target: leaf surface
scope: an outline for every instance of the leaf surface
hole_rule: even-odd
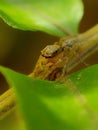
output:
[[[33,30],[37,31],[37,30],[46,32],[53,35],[60,36],[64,36],[70,34],[76,34],[78,29],[79,23],[83,14],[83,6],[81,0],[42,0],[0,0],[0,17],[10,25],[15,28],[21,29],[24,30]]]
[[[71,75],[70,78],[74,85],[71,84],[67,85],[56,82],[45,81],[37,79],[32,79],[22,74],[20,74],[9,69],[8,68],[0,67],[0,69],[2,73],[5,77],[10,85],[14,87],[16,94],[17,100],[19,104],[21,112],[22,112],[25,122],[27,130],[33,130],[31,129],[38,130],[51,130],[49,129],[54,130],[54,129],[59,130],[66,130],[64,129],[71,130],[77,130],[75,129],[84,130],[96,130],[98,118],[98,101],[97,103],[98,95],[98,78],[97,80],[98,74],[98,65],[96,65],[80,71],[76,73]],[[92,75],[93,72],[93,77]]]

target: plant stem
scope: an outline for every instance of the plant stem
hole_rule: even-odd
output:
[[[77,65],[82,62],[88,57],[96,51],[98,50],[98,25],[95,26],[91,29],[84,33],[77,36],[77,39],[79,39],[78,44],[76,41],[76,43],[78,46],[78,52],[76,52],[76,56],[75,56],[72,58],[70,60],[68,64],[68,70],[67,71],[69,72],[71,70]]]
[[[9,113],[14,107],[16,103],[15,98],[15,94],[13,90],[12,89],[11,87],[10,89],[5,92],[5,93],[0,96],[0,119],[1,119]]]
[[[78,45],[78,53],[76,53],[76,56],[71,55],[71,59],[69,56],[70,59],[68,63],[68,66],[67,71],[68,71],[72,70],[75,66],[85,59],[94,52],[98,49],[98,25],[96,25],[96,26],[86,32],[82,34],[80,34],[74,38],[78,39],[75,44],[76,44],[76,48]],[[0,96],[0,118],[4,117],[7,114],[12,110],[16,103],[15,98],[15,94],[13,90],[11,89],[8,90],[3,94]],[[34,75],[35,72],[39,70],[36,69],[39,69],[41,73],[42,69],[40,65],[39,64],[37,68],[36,66],[32,74],[31,74],[28,76],[33,77],[33,78],[38,77],[38,75]],[[47,78],[43,77],[44,75],[41,77],[39,76],[41,79],[45,79]],[[72,47],[72,51],[74,52],[74,50]],[[42,60],[40,59],[40,57],[38,61]],[[47,73],[46,71],[45,73]]]

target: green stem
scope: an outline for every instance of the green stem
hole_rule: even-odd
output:
[[[77,36],[78,42],[76,42],[76,46],[78,46],[78,50],[75,55],[76,56],[74,56],[69,60],[68,67],[67,71],[69,72],[70,71],[76,66],[80,63],[82,62],[88,57],[96,51],[98,50],[98,25],[95,26],[91,29],[84,33]],[[74,51],[73,49],[72,51]]]
[[[16,103],[15,100],[15,95],[12,89],[7,90],[4,94],[3,93],[0,97],[0,119],[1,119],[9,113],[14,107]]]
[[[90,30],[84,33],[77,36],[76,35],[76,39],[77,39],[80,41],[76,42],[76,47],[78,44],[79,50],[80,51],[76,54],[78,54],[77,56],[73,56],[69,61],[68,66],[68,71],[70,71],[72,69],[78,64],[85,59],[94,52],[98,49],[98,25],[97,25]],[[3,93],[0,97],[0,118],[4,117],[7,114],[12,110],[16,103],[15,99],[15,95],[12,89],[7,90],[4,94]],[[73,50],[72,50],[73,52],[75,51]]]

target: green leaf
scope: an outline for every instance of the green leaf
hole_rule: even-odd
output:
[[[37,30],[46,32],[53,35],[59,36],[63,36],[67,34],[73,34],[77,33],[79,23],[83,14],[83,6],[81,0],[42,0],[0,0],[0,17],[10,25],[15,28],[26,30]]]
[[[37,79],[32,79],[22,74],[20,74],[9,69],[2,67],[0,67],[0,69],[2,73],[5,77],[9,83],[11,85],[14,87],[19,105],[24,118],[27,130],[79,130],[97,130],[98,126],[98,100],[97,102],[98,96],[98,65],[96,65],[80,71],[74,74],[69,77],[74,83],[70,82],[70,80],[68,80],[67,85],[56,82],[45,81]]]

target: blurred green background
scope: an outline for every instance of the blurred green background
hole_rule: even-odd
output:
[[[0,65],[6,66],[17,71],[22,73],[27,74],[31,73],[37,60],[39,55],[40,55],[40,50],[44,48],[47,44],[52,44],[60,38],[56,37],[55,37],[42,32],[20,31],[22,30],[20,30],[14,29],[6,24],[1,18],[0,21]],[[93,26],[98,23],[98,1],[96,0],[83,0],[84,4],[84,15],[82,20],[80,24],[79,32],[83,32],[87,30]],[[0,130],[8,130],[8,127],[9,125],[9,130],[12,130],[16,124],[15,122],[16,120],[18,126],[20,121],[20,117],[16,115],[18,114],[14,112],[13,113],[8,116],[8,117],[1,121],[0,122]],[[0,74],[0,94],[2,94],[7,88],[8,90],[8,86],[3,77]],[[98,52],[97,52],[94,54],[85,61],[88,64],[93,64],[98,63]],[[80,64],[76,69],[79,69],[85,67],[85,65],[84,64]],[[7,128],[5,124],[6,122],[8,126],[7,125]],[[14,123],[11,122],[13,121]]]

